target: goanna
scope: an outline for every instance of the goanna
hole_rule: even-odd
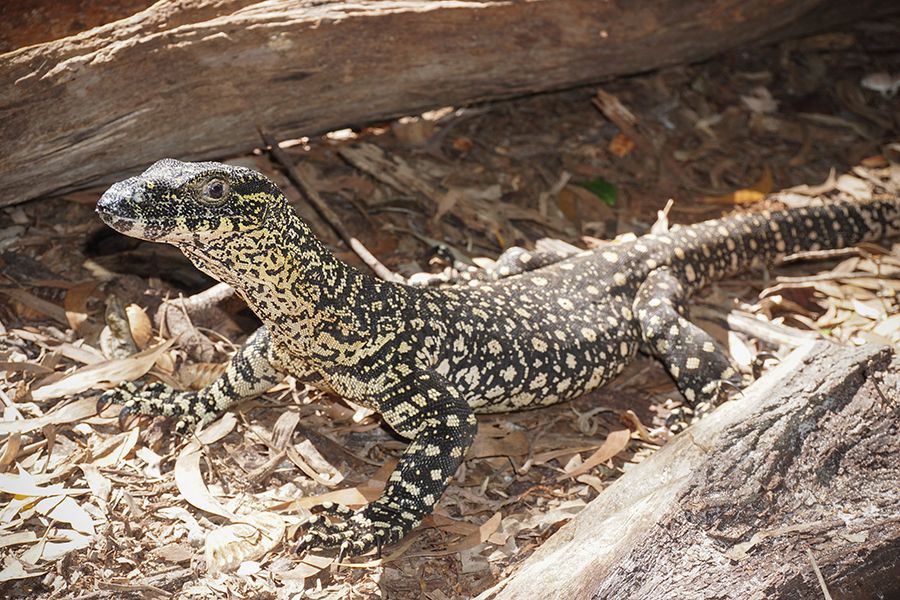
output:
[[[142,174],[111,186],[96,207],[105,223],[127,235],[175,245],[200,269],[235,288],[264,324],[237,351],[224,374],[201,392],[176,391],[158,382],[142,388],[127,383],[104,397],[125,406],[123,411],[173,416],[180,432],[213,420],[235,402],[261,394],[287,375],[376,410],[388,425],[410,441],[380,498],[356,512],[332,505],[311,520],[299,547],[339,547],[345,553],[360,553],[399,540],[429,514],[462,461],[476,431],[476,413],[494,413],[543,406],[574,398],[611,380],[643,348],[662,361],[688,402],[714,402],[725,382],[740,382],[740,375],[716,342],[683,316],[686,298],[700,287],[755,264],[763,264],[797,251],[835,248],[900,233],[900,201],[895,197],[861,204],[835,203],[777,212],[763,212],[714,220],[571,256],[556,263],[478,286],[427,288],[379,281],[337,260],[294,212],[279,189],[266,177],[249,169],[216,163],[187,163],[169,159],[157,162]]]

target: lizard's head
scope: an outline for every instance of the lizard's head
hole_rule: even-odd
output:
[[[120,232],[130,236],[148,240],[175,244],[190,243],[203,243],[245,231],[259,228],[270,214],[285,206],[284,196],[266,176],[247,168],[212,162],[187,163],[171,159],[164,159],[157,162],[140,175],[114,184],[103,195],[97,205],[97,212],[105,223]]]

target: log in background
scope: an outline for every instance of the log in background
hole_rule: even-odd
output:
[[[160,158],[209,159],[243,153],[259,145],[258,126],[282,137],[308,135],[448,105],[460,105],[567,87],[672,64],[698,60],[739,45],[777,39],[865,16],[871,17],[900,9],[889,0],[659,0],[632,2],[589,0],[480,1],[474,0],[323,2],[319,1],[165,0],[134,16],[66,38],[0,55],[0,206],[123,177]]]

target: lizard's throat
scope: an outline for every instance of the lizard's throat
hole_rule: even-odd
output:
[[[198,268],[216,279],[232,286],[273,333],[289,322],[293,330],[301,322],[311,323],[335,305],[335,290],[348,288],[347,282],[359,274],[354,270],[337,260],[325,246],[304,231],[280,228],[276,230],[243,231],[230,238],[222,238],[199,245],[194,243],[182,245],[181,250]]]

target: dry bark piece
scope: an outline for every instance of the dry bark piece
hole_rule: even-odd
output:
[[[823,597],[807,553],[810,549],[831,593],[842,598],[896,597],[900,590],[900,523],[896,520],[900,441],[896,433],[900,395],[900,359],[885,347],[846,348],[822,342],[796,350],[783,364],[744,391],[743,398],[725,404],[627,473],[524,561],[515,574],[483,594],[478,599],[552,598],[808,598]]]

